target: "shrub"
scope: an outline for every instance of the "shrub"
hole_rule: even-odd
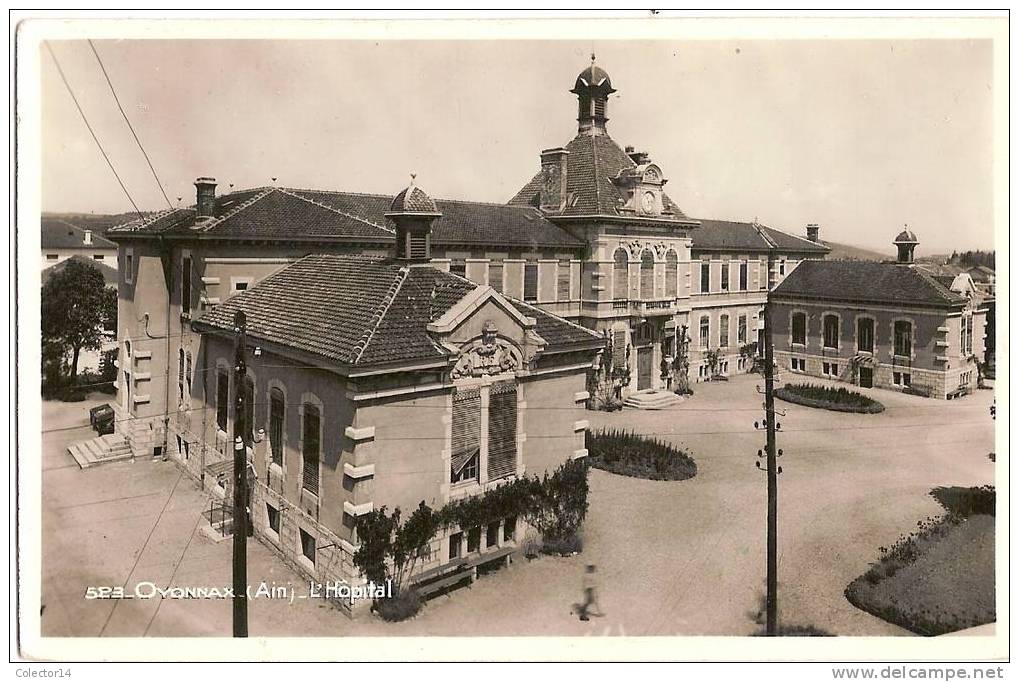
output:
[[[619,431],[614,430],[605,432],[586,432],[585,445],[589,452],[589,459],[591,466],[617,474],[652,480],[686,480],[696,475],[696,464],[686,451],[675,448],[668,444],[647,438],[633,432]]]
[[[421,611],[423,601],[415,590],[405,590],[395,594],[392,598],[381,599],[376,603],[375,610],[382,619],[388,622],[398,622],[411,618]]]
[[[837,411],[874,414],[884,411],[884,405],[855,391],[851,391],[843,387],[832,387],[809,384],[789,384],[774,391],[775,397],[791,403],[812,407]]]
[[[938,487],[930,491],[930,495],[950,513],[965,518],[977,514],[995,515],[995,487],[991,485],[967,488],[958,486],[946,487]]]
[[[547,539],[543,542],[542,551],[546,554],[565,556],[580,553],[583,548],[583,542],[579,535],[573,534],[561,539]]]

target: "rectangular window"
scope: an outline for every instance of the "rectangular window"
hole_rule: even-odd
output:
[[[504,266],[502,261],[493,261],[489,263],[488,272],[488,283],[496,292],[503,293],[503,276]]]
[[[792,314],[792,344],[806,345],[806,313],[797,312]]]
[[[315,406],[306,404],[304,408],[303,431],[303,488],[313,494],[317,495],[319,491],[320,424],[320,415],[318,410]]]
[[[747,315],[740,315],[738,318],[738,343],[742,345],[747,343]]]
[[[458,275],[462,277],[466,277],[466,264],[465,260],[461,259],[453,259],[450,264],[449,271],[450,273]]]
[[[279,509],[267,503],[266,506],[268,522],[269,528],[279,536],[280,531],[280,516]]]
[[[748,289],[748,263],[744,261],[739,264],[739,291],[745,291]]]
[[[101,261],[105,259],[105,258],[104,254],[94,254],[93,257],[94,260]]]
[[[217,425],[220,431],[226,432],[228,423],[229,397],[229,376],[226,371],[221,370],[217,374],[216,411],[216,417]]]
[[[858,318],[857,325],[858,325],[857,338],[858,351],[865,352],[873,352],[874,348],[874,320],[870,318]]]
[[[503,541],[510,541],[514,540],[516,531],[516,524],[517,522],[516,517],[507,517],[503,523]]]
[[[702,261],[700,267],[700,293],[706,293],[710,292],[710,262]]]
[[[911,357],[912,339],[912,326],[910,322],[906,321],[894,321],[894,353],[896,356],[907,357]]]
[[[480,388],[455,388],[453,396],[451,434],[451,463],[450,482],[455,483],[477,479],[480,450],[481,402]]]
[[[825,348],[837,349],[839,346],[839,318],[835,315],[825,315],[823,321],[823,343]]]
[[[449,549],[448,556],[449,560],[453,560],[459,558],[462,551],[463,533],[459,531],[458,533],[452,534],[449,539]]]
[[[181,308],[183,313],[189,314],[191,310],[192,300],[191,286],[192,282],[192,261],[190,256],[185,256],[182,260],[181,300]]]
[[[475,553],[480,551],[481,527],[470,528],[467,534],[467,553]]]
[[[486,548],[490,548],[498,545],[499,527],[499,522],[489,523],[486,529]]]
[[[722,291],[729,291],[729,282],[730,268],[728,263],[723,263],[721,266],[721,278],[720,285]]]
[[[719,327],[719,347],[726,348],[729,346],[729,317],[726,313],[720,316]]]
[[[269,434],[271,457],[271,461],[278,466],[282,467],[283,459],[284,411],[285,407],[283,395],[278,389],[273,389],[270,393],[270,401],[269,410],[270,414],[269,423]]]
[[[129,284],[133,282],[133,269],[134,265],[133,252],[131,249],[127,249],[125,253],[125,265],[124,272],[125,282]]]
[[[517,469],[516,429],[517,425],[517,394],[516,381],[500,381],[491,385],[489,394],[488,427],[488,480],[494,480],[515,474]]]
[[[899,372],[893,372],[893,384],[897,385],[901,385],[902,381],[902,374]]]
[[[316,542],[314,537],[303,529],[299,529],[302,555],[314,565],[316,557]]]
[[[911,386],[911,374],[907,373],[903,373],[902,375],[902,379],[903,385],[908,387]]]
[[[245,281],[235,281],[233,285],[234,292],[238,292],[247,290],[249,286],[249,282]]]
[[[780,260],[779,263],[779,274],[780,276],[784,276],[786,272],[786,261],[784,260]]]
[[[527,302],[536,302],[538,295],[538,264],[533,262],[526,262],[524,272],[524,300]]]
[[[699,345],[700,349],[707,349],[709,346],[709,342],[710,322],[708,316],[701,316],[699,324]]]
[[[58,259],[58,254],[46,254],[46,259],[49,261],[54,261]]]
[[[571,264],[569,260],[559,261],[558,269],[557,288],[557,301],[569,301],[571,297]]]

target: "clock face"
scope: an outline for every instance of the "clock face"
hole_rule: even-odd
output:
[[[642,206],[645,212],[651,212],[655,209],[656,203],[656,198],[653,192],[646,192],[642,198]]]

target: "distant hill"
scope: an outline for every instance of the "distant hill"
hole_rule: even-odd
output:
[[[872,261],[879,261],[888,260],[894,258],[894,254],[890,253],[885,253],[854,246],[828,241],[822,242],[832,250],[825,259],[830,260],[849,260]]]
[[[111,227],[126,223],[137,218],[138,213],[104,214],[82,213],[61,213],[43,212],[42,219],[57,219],[64,220],[83,229],[89,229],[94,232],[103,233]],[[143,212],[144,216],[152,212]]]

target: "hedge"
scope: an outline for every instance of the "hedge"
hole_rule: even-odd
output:
[[[613,431],[594,432],[588,431],[585,438],[585,445],[589,452],[588,460],[593,467],[617,474],[652,480],[686,480],[696,475],[697,469],[695,462],[686,451],[675,448],[671,445],[630,432],[613,430]]]

